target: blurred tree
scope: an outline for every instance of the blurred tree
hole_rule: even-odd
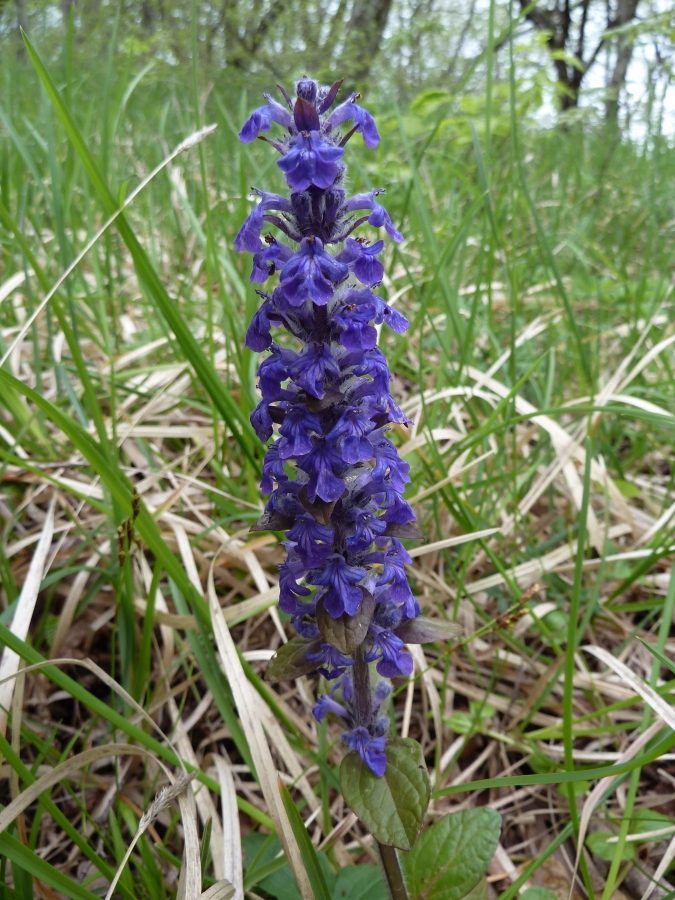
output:
[[[24,31],[28,31],[28,20],[26,11],[25,0],[15,0],[18,27]]]
[[[633,53],[633,42],[629,35],[621,34],[616,37],[617,48],[615,62],[608,85],[608,94],[605,106],[605,114],[608,121],[614,124],[618,122],[619,102],[619,94],[625,83],[628,69]],[[635,18],[639,0],[619,0],[617,9],[615,27],[626,24]]]
[[[632,42],[623,35],[612,37],[606,33],[625,25],[635,18],[640,0],[618,0],[615,10],[609,0],[585,0],[572,4],[571,0],[555,0],[547,6],[538,5],[526,12],[526,18],[538,29],[548,34],[547,43],[556,71],[559,103],[562,112],[577,107],[583,79],[604,48],[610,49],[614,45],[615,60],[608,86],[610,93],[606,108],[608,118],[617,119],[619,93],[624,84],[632,53]],[[600,25],[600,34],[591,40],[588,34],[599,29],[589,27],[601,21],[604,17],[604,26]],[[529,0],[520,0],[521,7],[524,11],[529,5]]]
[[[357,85],[363,85],[367,82],[371,69],[379,51],[392,4],[392,0],[354,0],[350,19],[346,29],[346,35],[343,51],[341,55],[338,70],[345,79],[348,90]]]
[[[447,92],[456,111],[461,97],[472,97],[479,108],[486,84],[485,52],[489,10],[488,0],[197,0],[197,34],[203,78],[213,83],[220,95],[233,100],[244,88],[252,95],[269,88],[271,79],[287,84],[306,73],[326,82],[340,74],[346,78],[341,97],[353,89],[366,89],[369,104],[395,95],[404,107],[427,90]],[[591,104],[611,122],[617,122],[627,81],[646,83],[651,70],[668,91],[675,30],[674,0],[540,0],[529,10],[530,0],[494,0],[494,34],[507,33],[511,3],[524,11],[529,24],[516,27],[516,53],[522,86],[531,104],[547,104],[553,83],[559,108],[564,111]],[[21,49],[17,24],[29,32],[48,58],[58,58],[63,51],[63,28],[72,7],[74,15],[74,49],[83,65],[95,65],[107,52],[112,35],[117,37],[119,57],[137,65],[154,58],[163,67],[161,77],[181,84],[192,53],[192,0],[0,0],[0,41],[8,39]],[[507,81],[508,62],[505,39],[495,49],[492,68],[493,96]],[[607,89],[601,100],[593,93],[600,81]],[[637,106],[646,102],[632,94]]]

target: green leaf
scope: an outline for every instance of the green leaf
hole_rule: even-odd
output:
[[[347,803],[379,843],[407,851],[415,844],[428,806],[430,795],[430,782],[420,745],[412,739],[396,738],[388,742],[385,749],[387,765],[385,774],[382,778],[375,776],[356,751],[352,751],[343,759],[340,770],[340,783],[342,792]]]
[[[615,479],[614,484],[619,490],[622,496],[627,499],[631,499],[636,497],[640,497],[642,492],[640,488],[632,482],[621,479]]]
[[[266,680],[272,683],[276,683],[280,681],[293,680],[316,670],[321,663],[307,659],[307,653],[313,654],[318,652],[321,644],[321,639],[307,639],[300,636],[295,636],[279,648],[269,662],[265,674]]]
[[[332,892],[332,900],[389,900],[389,894],[385,884],[383,875],[378,866],[364,864],[347,866],[339,872]]]
[[[336,619],[332,617],[326,612],[322,599],[317,605],[317,623],[323,639],[345,655],[351,657],[363,642],[365,638],[375,610],[374,596],[364,589],[362,601],[356,614],[352,616],[345,614]]]
[[[401,860],[409,893],[417,900],[460,900],[476,886],[485,873],[497,846],[501,830],[501,816],[487,806],[448,814],[421,835],[414,849]]]
[[[631,834],[641,834],[651,832],[659,832],[667,828],[675,828],[675,820],[654,810],[648,809],[639,809],[634,812],[631,820],[630,831]],[[643,838],[640,842],[657,842],[671,839],[668,834],[663,833],[652,836]]]
[[[475,887],[462,899],[464,900],[488,900],[487,879],[483,876],[479,881]]]
[[[457,734],[467,734],[471,731],[475,724],[471,716],[465,712],[460,711],[454,713],[445,719],[444,720],[448,727]]]
[[[458,624],[435,618],[420,615],[413,619],[408,620],[395,630],[396,635],[406,643],[421,644],[443,640],[450,640],[458,636],[462,630]]]
[[[331,895],[328,888],[316,850],[312,843],[304,823],[290,794],[283,782],[279,781],[279,788],[284,807],[289,818],[290,824],[297,842],[305,869],[311,885],[315,900],[331,900]]]
[[[586,841],[586,845],[590,851],[596,855],[601,859],[611,862],[615,857],[618,847],[618,842],[608,843],[609,839],[615,837],[613,833],[606,831],[597,831],[588,835]],[[633,842],[624,842],[621,858],[625,862],[633,859],[635,855],[635,846]]]
[[[275,897],[291,900],[302,900],[301,896],[282,850],[280,842],[274,835],[267,835],[256,832],[249,832],[241,838],[244,857],[244,887],[246,891],[258,884],[267,893]]]
[[[557,895],[551,890],[547,888],[539,886],[535,886],[528,889],[520,895],[520,900],[557,900]]]

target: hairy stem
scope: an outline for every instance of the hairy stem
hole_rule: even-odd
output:
[[[354,655],[353,678],[354,700],[355,725],[368,727],[372,717],[372,705],[368,664],[365,660],[365,653],[362,646],[356,650]]]
[[[392,900],[409,900],[409,896],[406,889],[396,851],[394,847],[378,844],[383,867],[391,895]]]

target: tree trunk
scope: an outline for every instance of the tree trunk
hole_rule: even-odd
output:
[[[633,43],[629,36],[619,35],[617,43],[617,54],[613,70],[608,85],[608,95],[605,106],[605,117],[607,122],[616,125],[618,121],[619,103],[619,95],[625,83],[627,72],[633,54]],[[635,18],[639,0],[619,0],[616,18],[612,24],[613,28],[626,24]]]
[[[71,11],[74,5],[74,0],[61,0],[61,8],[63,20],[64,27],[68,29]]]
[[[15,0],[18,27],[26,33],[28,30],[28,21],[25,0]]]
[[[355,0],[347,30],[346,45],[338,68],[350,87],[364,87],[376,56],[377,56],[393,0]]]

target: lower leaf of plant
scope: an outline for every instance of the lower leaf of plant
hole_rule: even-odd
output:
[[[497,846],[501,830],[501,816],[487,806],[448,814],[422,834],[413,850],[401,860],[408,891],[414,900],[461,900],[476,887],[485,873]]]
[[[420,745],[412,739],[396,738],[386,744],[387,767],[384,776],[377,778],[356,752],[352,751],[342,761],[340,772],[340,781],[342,792],[347,803],[379,843],[407,851],[415,844],[427,809],[430,797],[430,782]]]

